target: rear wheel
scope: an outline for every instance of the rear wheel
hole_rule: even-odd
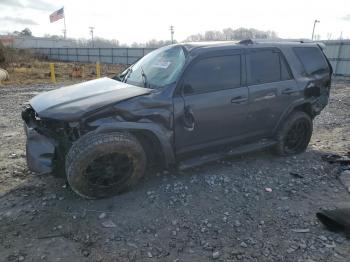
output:
[[[296,111],[291,114],[284,123],[278,132],[277,137],[278,143],[275,147],[275,152],[280,155],[292,155],[300,153],[305,151],[310,141],[313,129],[313,124],[310,116],[305,113],[300,111]]]
[[[130,134],[115,132],[114,133],[98,134],[88,134],[76,142],[71,148],[66,158],[66,172],[68,182],[73,190],[80,195],[86,198],[101,198],[111,196],[121,192],[133,185],[143,176],[146,164],[146,158],[144,150],[138,140]]]

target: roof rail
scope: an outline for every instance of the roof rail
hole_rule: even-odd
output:
[[[246,39],[239,41],[238,44],[242,44],[246,45],[251,44],[265,43],[276,42],[274,43],[279,42],[281,43],[286,42],[290,42],[307,43],[314,43],[314,41],[307,39],[253,39],[255,40],[249,39]]]
[[[238,44],[244,44],[245,45],[252,44],[256,43],[251,39],[246,39],[239,41]]]
[[[238,44],[242,44],[246,45],[251,44],[263,43],[270,42],[280,42],[285,40],[279,39],[253,39],[255,40],[251,39],[244,39],[240,41],[239,40]]]

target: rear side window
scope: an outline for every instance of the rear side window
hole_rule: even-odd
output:
[[[233,55],[229,56],[225,56],[206,58],[200,60],[193,65],[186,73],[184,79],[184,85],[190,88],[191,92],[185,92],[187,93],[196,94],[240,87],[241,83],[241,55]]]
[[[248,72],[250,72],[248,79],[249,84],[253,85],[280,81],[287,80],[292,78],[287,64],[283,56],[278,51],[270,50],[258,50],[250,53],[248,57],[248,65],[249,69]]]
[[[309,75],[317,73],[327,72],[329,71],[329,67],[320,49],[316,47],[295,47],[294,50],[297,56],[303,65],[306,72]]]

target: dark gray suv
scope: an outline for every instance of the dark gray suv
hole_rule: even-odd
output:
[[[113,79],[103,78],[61,88],[41,94],[33,98],[22,112],[27,138],[27,162],[30,169],[42,173],[65,174],[72,189],[82,197],[97,198],[109,196],[127,189],[143,176],[147,167],[155,164],[164,168],[177,167],[183,169],[226,156],[270,147],[280,155],[290,155],[302,152],[307,148],[312,132],[312,121],[328,103],[331,81],[332,69],[319,44],[298,42],[255,42],[249,40],[240,42],[185,43],[163,47],[150,53]]]

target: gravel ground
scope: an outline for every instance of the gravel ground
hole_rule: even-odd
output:
[[[344,167],[323,161],[320,156],[328,154],[346,155],[350,150],[349,138],[350,130],[350,83],[337,81],[333,86],[330,104],[315,120],[313,138],[307,152],[294,157],[276,157],[267,152],[260,152],[227,159],[184,172],[151,172],[131,191],[109,199],[89,201],[80,198],[71,191],[63,179],[34,174],[28,171],[25,163],[24,134],[20,117],[20,109],[23,103],[39,92],[53,88],[49,86],[13,87],[0,88],[0,261],[214,261],[350,261],[350,241],[343,235],[327,231],[316,219],[315,213],[322,208],[350,207],[350,195],[337,178]]]

